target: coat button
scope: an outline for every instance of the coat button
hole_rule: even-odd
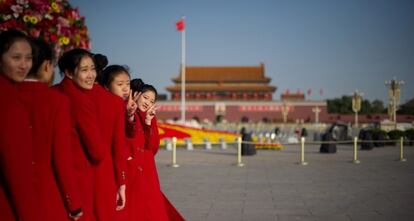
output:
[[[33,160],[32,163],[32,165],[35,165],[36,164]]]
[[[138,166],[137,168],[141,173],[143,170],[144,169],[140,166]]]

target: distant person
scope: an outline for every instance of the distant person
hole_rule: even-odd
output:
[[[373,138],[372,133],[370,130],[365,129],[361,129],[359,134],[358,137],[360,141],[361,150],[372,150],[374,146],[373,142]]]
[[[278,127],[277,126],[274,130],[275,135],[278,136],[280,133],[280,128]]]
[[[254,155],[256,154],[256,150],[255,145],[250,142],[254,142],[253,141],[251,133],[248,133],[245,127],[242,127],[240,131],[241,137],[242,138],[241,153],[243,155]]]
[[[322,135],[322,142],[323,142],[320,147],[320,153],[336,153],[337,151],[336,143],[334,143],[335,139],[332,132],[328,131],[326,133]]]
[[[300,135],[301,133],[301,137],[307,137],[308,135],[307,129],[303,127],[301,130]]]

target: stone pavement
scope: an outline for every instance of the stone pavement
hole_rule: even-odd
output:
[[[399,148],[394,146],[388,146],[381,148],[375,148],[371,151],[359,151],[358,157],[361,163],[357,164],[352,163],[353,155],[353,145],[339,145],[337,154],[319,154],[319,145],[306,145],[306,152],[305,159],[309,164],[305,166],[298,165],[300,150],[299,145],[291,145],[280,151],[268,150],[259,150],[257,155],[243,157],[244,168],[235,166],[236,160],[236,147],[230,147],[225,150],[213,146],[213,150],[205,150],[201,148],[190,151],[183,149],[177,149],[177,163],[181,166],[177,168],[169,167],[172,152],[162,149],[158,153],[156,159],[162,188],[164,192],[188,221],[236,221],[298,220],[361,221],[372,220],[379,221],[390,220],[403,221],[414,220],[414,147],[406,147],[404,152],[408,162],[399,162]]]

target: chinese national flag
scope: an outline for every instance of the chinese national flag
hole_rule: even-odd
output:
[[[176,22],[176,27],[177,31],[181,31],[180,32],[184,30],[185,26],[184,19],[182,18]]]

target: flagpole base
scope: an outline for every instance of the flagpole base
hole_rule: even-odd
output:
[[[177,168],[181,166],[177,164],[170,164],[169,166],[173,168]]]
[[[406,162],[408,160],[406,158],[402,158],[398,161],[402,162]]]
[[[308,162],[302,161],[303,162],[299,162],[299,165],[305,166],[308,165]]]
[[[239,163],[235,164],[237,167],[244,167],[246,165],[243,163]]]
[[[358,160],[353,160],[352,163],[356,164],[360,164],[360,161]]]

